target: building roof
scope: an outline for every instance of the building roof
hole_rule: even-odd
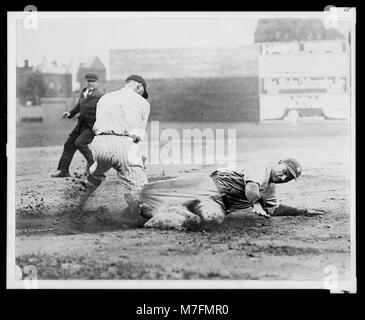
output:
[[[101,61],[97,56],[91,56],[86,63],[80,63],[80,68],[100,69],[105,69],[105,67],[103,63]]]

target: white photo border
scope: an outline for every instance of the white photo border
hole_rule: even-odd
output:
[[[37,289],[328,289],[323,281],[255,280],[37,280]],[[24,280],[16,280],[15,249],[15,211],[16,177],[16,107],[16,48],[16,34],[17,20],[26,18],[29,13],[25,12],[8,12],[7,16],[8,32],[8,61],[8,94],[7,119],[8,127],[7,156],[7,289],[25,289]],[[38,19],[115,19],[119,18],[128,19],[182,19],[186,18],[227,19],[249,19],[290,17],[295,18],[323,18],[326,11],[318,12],[209,12],[79,12],[41,12],[37,11]],[[351,252],[350,281],[339,281],[337,288],[339,292],[348,292],[355,293],[357,289],[356,270],[356,174],[355,159],[356,155],[355,148],[355,121],[356,117],[355,104],[355,58],[356,40],[355,36],[356,8],[338,8],[339,18],[350,19],[351,23],[351,157]]]

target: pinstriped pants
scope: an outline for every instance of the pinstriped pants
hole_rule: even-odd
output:
[[[158,221],[157,216],[164,211],[170,205],[181,206],[201,217],[204,223],[222,223],[227,213],[224,209],[224,205],[219,191],[215,183],[209,175],[202,173],[194,173],[188,175],[166,180],[157,181],[147,184],[142,190],[140,194],[140,199],[143,205],[143,215],[147,218],[155,217],[154,221]],[[174,212],[169,213],[174,215]]]
[[[148,182],[147,177],[141,156],[137,156],[138,149],[138,145],[132,141],[132,139],[128,137],[105,135],[107,136],[96,136],[93,141],[89,146],[92,152],[95,163],[90,169],[90,174],[87,180],[95,185],[100,185],[106,178],[105,173],[112,168],[116,170],[118,176],[122,184],[129,192],[136,193],[140,191],[144,185]]]

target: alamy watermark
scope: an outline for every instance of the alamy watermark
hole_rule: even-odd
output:
[[[160,130],[160,125],[159,121],[151,121],[150,131],[145,133],[144,140],[148,145],[147,163],[152,164],[161,164],[165,165],[172,164],[179,164],[186,165],[190,164],[199,165],[217,165],[226,166],[232,168],[236,168],[236,129],[200,128],[187,128],[179,130],[175,128],[167,128]]]
[[[25,19],[24,17],[23,24],[24,28],[28,30],[34,29],[38,29],[38,15],[37,8],[33,5],[28,5],[24,8],[24,12],[26,12]]]
[[[33,265],[27,265],[21,268],[20,266],[16,265],[15,268],[15,279],[18,281],[23,281],[23,285],[25,289],[38,289],[38,279],[37,268]]]
[[[334,265],[327,265],[323,270],[324,275],[325,275],[323,279],[323,286],[325,289],[329,289],[331,293],[335,293],[340,292],[339,288],[338,271],[337,267]]]
[[[339,27],[339,21],[342,20],[347,19],[354,13],[355,9],[356,8],[348,7],[338,7],[331,5],[327,5],[324,9],[323,26],[327,29],[338,29]]]

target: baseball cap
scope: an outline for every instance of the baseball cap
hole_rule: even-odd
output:
[[[134,75],[127,76],[129,77],[126,80],[126,82],[130,80],[137,81],[135,82],[141,83],[144,89],[144,93],[142,94],[143,98],[147,99],[148,97],[147,89],[147,85],[145,81],[141,76],[132,74]]]
[[[85,79],[87,80],[91,80],[96,81],[98,80],[98,76],[97,75],[92,73],[89,73],[85,75]]]
[[[286,164],[289,171],[295,180],[299,177],[302,172],[302,168],[298,161],[297,160],[292,158],[289,158],[282,161]]]

